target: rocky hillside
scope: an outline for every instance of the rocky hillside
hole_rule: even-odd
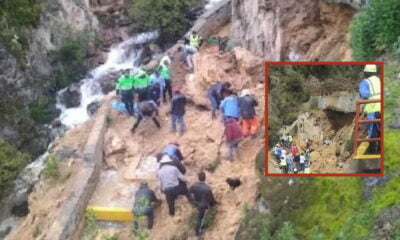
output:
[[[351,54],[347,31],[356,10],[345,4],[333,4],[323,0],[309,0],[301,1],[291,0],[287,1],[271,0],[260,1],[256,0],[243,1],[237,0],[232,0],[232,41],[237,44],[246,48],[265,59],[274,61],[285,60],[298,61],[351,60]]]

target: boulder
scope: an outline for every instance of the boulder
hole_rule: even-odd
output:
[[[106,157],[107,157],[114,154],[121,153],[125,152],[126,148],[125,142],[121,139],[115,136],[113,137],[112,137],[108,140],[108,144],[106,145],[105,152]]]
[[[97,101],[90,103],[87,107],[87,111],[89,116],[91,116],[99,109],[100,105],[101,105],[99,101]]]
[[[101,87],[103,93],[106,94],[114,90],[115,88],[115,83],[121,74],[121,72],[119,71],[114,71],[116,72],[111,72],[100,77],[97,80]]]
[[[62,100],[66,107],[68,108],[77,107],[80,105],[81,95],[80,88],[80,84],[78,83],[72,83],[62,94]]]

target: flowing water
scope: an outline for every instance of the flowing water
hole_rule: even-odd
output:
[[[73,127],[88,120],[90,118],[87,112],[87,106],[91,103],[101,100],[104,96],[99,83],[98,79],[112,72],[118,72],[124,69],[132,69],[137,67],[141,64],[140,59],[143,49],[143,45],[154,40],[158,37],[158,32],[149,32],[137,35],[126,40],[111,48],[108,54],[106,62],[98,67],[89,72],[86,78],[80,81],[80,85],[81,99],[79,107],[73,108],[66,108],[61,99],[61,95],[65,92],[67,88],[59,91],[57,95],[57,100],[56,107],[61,110],[60,121],[69,128]],[[30,192],[38,181],[46,158],[49,152],[47,152],[39,157],[25,168],[14,183],[14,187],[10,195],[4,200],[1,208],[0,221],[0,239],[3,239],[5,235],[13,229],[18,223],[18,219],[11,214],[11,209],[15,206],[15,202],[26,204]]]
[[[57,107],[62,111],[60,117],[61,122],[69,128],[86,121],[90,118],[87,112],[87,106],[91,103],[99,101],[104,97],[98,79],[110,73],[119,71],[127,68],[132,69],[140,65],[140,58],[143,48],[137,48],[141,45],[156,39],[158,36],[158,32],[150,32],[137,35],[111,48],[105,63],[94,69],[88,74],[87,78],[83,79],[80,86],[81,96],[80,106],[73,108],[66,108],[61,99],[61,96],[66,89],[59,91],[57,99]]]

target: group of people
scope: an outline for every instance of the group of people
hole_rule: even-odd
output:
[[[283,173],[310,173],[310,163],[311,141],[307,139],[306,148],[305,154],[304,152],[300,153],[298,148],[295,142],[291,141],[285,141],[281,144],[279,143],[274,147],[273,151],[275,158]],[[291,135],[283,135],[286,136],[290,136],[290,138],[286,138],[291,140]],[[285,147],[290,149],[289,154]]]
[[[243,137],[256,137],[258,126],[258,121],[255,109],[258,104],[254,96],[252,96],[249,89],[242,90],[240,98],[233,90],[230,89],[231,85],[229,82],[222,82],[211,85],[207,92],[207,96],[211,104],[211,115],[212,119],[216,119],[216,112],[221,111],[221,120],[224,124],[226,141],[229,149],[228,154],[228,159],[232,161],[234,157],[234,152],[239,159],[238,146]]]
[[[170,60],[165,59],[150,77],[143,69],[132,72],[126,71],[117,82],[117,89],[129,115],[135,116],[136,121],[131,129],[134,133],[142,119],[151,118],[157,127],[162,128],[157,118],[158,108],[162,102],[166,103],[166,95],[169,94],[171,119],[171,131],[176,132],[176,123],[180,127],[178,132],[182,135],[185,130],[184,116],[185,112],[186,98],[176,86],[172,87],[170,68]],[[217,203],[210,187],[206,183],[206,174],[202,171],[198,172],[198,181],[189,187],[186,178],[186,168],[183,163],[184,157],[177,142],[170,142],[156,156],[159,166],[156,174],[159,188],[165,196],[168,207],[169,215],[175,216],[175,201],[179,195],[185,196],[190,204],[198,210],[197,224],[195,230],[196,237],[202,235],[202,230],[207,212]],[[219,82],[210,86],[207,92],[207,96],[211,103],[211,118],[216,119],[217,112],[221,112],[221,120],[224,124],[226,141],[229,149],[227,158],[232,161],[235,153],[239,159],[238,146],[243,137],[251,136],[256,137],[258,123],[255,108],[258,104],[248,88],[242,91],[240,97],[232,90],[230,82]],[[133,208],[134,220],[133,227],[138,230],[138,217],[147,216],[147,228],[152,229],[154,220],[154,208],[161,203],[154,192],[149,186],[147,182],[142,182],[135,195],[135,200]],[[194,32],[188,37],[184,48],[186,61],[190,68],[193,64],[192,60],[188,61],[188,55],[194,55],[188,49],[198,52],[202,39]],[[136,94],[138,101],[135,108],[134,100]]]
[[[197,222],[195,230],[196,236],[201,236],[206,214],[210,208],[214,206],[217,203],[213,195],[211,188],[205,183],[206,179],[206,174],[202,170],[198,174],[198,181],[188,188],[187,181],[185,176],[186,172],[186,168],[182,162],[184,159],[182,154],[179,148],[179,144],[175,142],[171,142],[164,147],[161,152],[157,154],[156,158],[160,165],[157,174],[158,184],[163,194],[165,195],[170,217],[175,215],[175,201],[177,197],[181,195],[185,196],[191,205],[197,208],[198,212]],[[133,213],[135,217],[133,225],[136,231],[138,228],[138,221],[137,217],[143,216],[147,216],[147,226],[149,230],[153,227],[154,217],[154,207],[158,205],[161,201],[157,198],[153,190],[151,190],[146,182],[142,182],[138,190],[135,195],[135,200],[133,208]]]
[[[163,59],[155,71],[150,75],[145,71],[141,69],[129,70],[131,69],[126,69],[116,83],[116,90],[125,106],[125,108],[129,115],[136,117],[136,120],[131,130],[134,133],[143,119],[151,118],[157,128],[161,128],[161,125],[157,118],[158,112],[161,102],[166,103],[168,96],[171,106],[170,105],[171,123],[171,131],[176,132],[177,128],[176,125],[179,124],[179,132],[182,136],[185,130],[185,125],[183,117],[185,113],[186,98],[181,92],[180,88],[176,86],[172,87],[170,64],[171,60],[168,57]],[[135,105],[135,99],[137,99],[137,103]]]

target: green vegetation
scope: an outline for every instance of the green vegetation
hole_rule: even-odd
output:
[[[207,215],[205,216],[203,225],[203,229],[205,229],[209,228],[214,224],[217,213],[217,209],[216,207],[212,207],[207,211]],[[189,222],[189,227],[192,229],[194,229],[197,223],[197,219],[198,213],[196,210],[191,216]]]
[[[48,123],[53,120],[52,111],[53,107],[55,103],[54,99],[46,96],[40,96],[29,108],[29,112],[32,119],[36,122],[42,124]]]
[[[212,173],[215,172],[215,171],[221,163],[221,157],[218,155],[215,160],[208,164],[206,168],[206,170]]]
[[[86,237],[90,240],[95,240],[97,236],[99,233],[99,229],[97,225],[97,221],[95,213],[93,210],[89,210],[86,214],[85,219],[85,225],[84,232]]]
[[[136,239],[142,240],[146,240],[149,239],[150,234],[147,230],[147,229],[143,227],[145,225],[142,223],[146,218],[146,216],[136,216],[139,218],[138,221],[138,229],[135,229],[133,225],[131,227],[131,235]]]
[[[399,53],[399,43],[400,29],[398,25],[400,21],[400,2],[397,0],[376,0],[374,1],[370,1],[370,4],[365,12],[361,13],[353,22],[350,29],[351,37],[351,44],[353,51],[354,59],[362,61],[369,61],[374,60],[374,58],[385,53]]]
[[[102,234],[100,240],[118,240],[118,235],[116,234],[110,235],[106,234]]]
[[[160,30],[161,41],[171,42],[181,37],[190,26],[191,18],[191,12],[190,10],[201,4],[201,1],[189,0],[185,1],[177,0],[135,0],[129,10],[130,15],[137,25],[135,26],[139,31]]]
[[[6,195],[9,190],[11,186],[12,181],[15,180],[19,173],[25,166],[30,160],[28,155],[20,152],[12,146],[0,139],[0,199]]]
[[[38,22],[41,9],[41,0],[4,0],[0,2],[0,40],[2,40],[8,49],[11,50],[17,59],[21,67],[25,67],[27,62],[26,55],[29,45],[29,30],[36,27]]]
[[[68,38],[64,40],[62,46],[58,50],[50,52],[49,55],[51,63],[54,80],[51,87],[55,90],[61,89],[67,86],[71,83],[81,79],[86,72],[88,68],[85,63],[84,59],[85,60],[89,38],[83,35],[76,37],[72,38]]]
[[[47,157],[44,169],[43,170],[43,175],[47,178],[54,180],[56,180],[60,178],[60,174],[59,165],[58,167],[59,160],[57,156],[51,154]]]
[[[318,108],[318,99],[316,98],[311,98],[310,106],[310,110],[317,110]]]

